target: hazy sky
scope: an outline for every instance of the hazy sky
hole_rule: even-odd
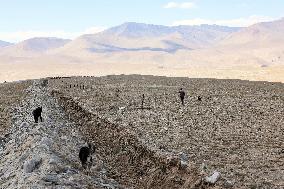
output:
[[[172,1],[162,0],[0,0],[0,40],[15,42],[36,36],[54,36],[68,38],[72,38],[85,33],[92,33],[100,31],[105,28],[117,25],[126,22],[139,22],[166,25],[206,24],[215,24],[233,26],[246,26],[261,21],[267,21],[283,17],[284,9],[284,0],[187,0],[184,1],[180,0]]]

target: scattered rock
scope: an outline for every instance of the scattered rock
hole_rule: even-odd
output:
[[[22,122],[20,126],[20,128],[24,128],[29,126],[30,125],[26,122]]]
[[[44,136],[40,142],[40,145],[45,145],[49,147],[47,148],[51,148],[53,141],[49,138],[45,137]]]
[[[33,172],[36,168],[39,168],[37,167],[41,164],[42,160],[41,158],[33,158],[33,159],[25,161],[23,167],[23,169],[25,173],[29,173]]]
[[[58,176],[56,175],[58,174],[48,174],[42,178],[45,182],[51,182],[53,184],[58,184],[59,180]]]
[[[85,171],[80,171],[77,169],[79,165],[78,150],[80,145],[86,142],[78,129],[77,125],[69,120],[64,111],[48,93],[48,86],[42,89],[37,80],[24,92],[28,94],[19,104],[8,108],[15,108],[11,113],[12,122],[9,128],[5,132],[10,133],[0,139],[0,145],[7,146],[2,151],[0,148],[0,188],[12,189],[17,188],[47,188],[54,184],[58,188],[86,188],[89,186],[94,186],[99,189],[105,188],[100,184],[112,185],[112,180],[108,178],[107,173],[101,170],[91,169],[87,175]],[[33,124],[33,118],[30,111],[39,105],[44,107],[43,115],[47,119],[37,124]],[[101,183],[95,184],[93,177],[98,178]],[[0,127],[2,123],[0,114]],[[2,91],[0,87],[0,96]],[[98,163],[94,160],[94,164]]]
[[[232,188],[234,186],[234,182],[229,180],[225,179],[224,183],[224,187],[227,188]]]
[[[268,83],[264,83],[268,88],[256,82],[235,81],[203,80],[199,83],[192,80],[182,79],[184,83],[189,83],[192,89],[191,96],[195,96],[196,91],[204,96],[204,103],[196,105],[196,99],[189,97],[186,102],[190,105],[181,108],[176,101],[174,91],[176,86],[180,85],[179,79],[170,80],[161,78],[148,81],[162,84],[151,88],[147,82],[147,76],[142,84],[134,79],[128,80],[122,77],[121,84],[111,77],[105,82],[106,78],[95,78],[104,82],[91,83],[93,90],[80,93],[76,88],[65,92],[56,84],[59,91],[71,97],[78,95],[78,107],[84,105],[84,110],[92,112],[109,121],[117,120],[117,124],[124,125],[130,129],[148,144],[154,147],[159,146],[168,150],[172,149],[183,151],[190,154],[190,161],[197,162],[199,166],[205,158],[209,168],[202,166],[203,173],[208,176],[211,168],[222,163],[230,166],[222,166],[218,168],[222,175],[229,175],[233,170],[236,180],[233,184],[237,187],[241,184],[249,185],[252,179],[258,184],[261,179],[265,179],[272,183],[281,183],[281,176],[278,176],[283,167],[280,161],[276,161],[284,152],[281,144],[283,137],[280,132],[283,112],[282,104],[283,85],[277,84],[273,87]],[[94,183],[93,177],[98,178],[98,182],[111,185],[106,175],[110,170],[101,171],[96,169],[91,173],[92,179],[79,170],[78,155],[77,149],[85,141],[74,123],[69,121],[65,113],[55,100],[45,92],[51,88],[38,88],[34,85],[29,88],[27,98],[17,105],[12,113],[12,125],[10,131],[9,142],[5,143],[6,149],[1,153],[1,172],[6,172],[5,177],[0,173],[0,180],[5,180],[4,188],[11,188],[15,182],[22,184],[32,180],[41,180],[42,176],[55,171],[58,178],[45,179],[54,182],[59,179],[61,184],[65,182],[60,178],[73,179],[78,188]],[[29,172],[27,157],[38,155],[42,160],[39,171],[32,170],[33,174],[24,174],[25,180],[21,179],[22,168],[18,162]],[[43,123],[28,125],[33,122],[30,110],[40,104],[44,106],[44,117],[48,118]],[[151,110],[136,110],[140,103],[137,97],[141,92],[149,94],[145,100],[145,105],[151,106]],[[172,163],[180,164],[181,169],[187,167],[189,159],[186,154],[181,153]],[[119,100],[112,94],[113,82],[117,88],[120,84],[123,88],[119,93]],[[111,128],[106,134],[115,142],[120,142],[119,135],[113,135]],[[219,177],[213,174],[207,178],[209,184],[216,178],[215,183],[222,183],[218,181]],[[121,151],[128,152],[130,144],[126,141]],[[269,173],[257,170],[260,164],[266,167]],[[123,110],[123,115],[118,113],[119,107],[128,107]],[[271,101],[271,94],[279,94],[279,97],[274,97]],[[81,116],[79,120],[88,120],[88,117]],[[96,124],[100,127],[105,127],[104,122]],[[224,186],[230,187],[231,183],[229,180]],[[47,87],[56,86],[51,81]],[[233,162],[243,162],[247,165],[237,164]],[[258,126],[262,128],[260,132],[256,132]],[[247,176],[258,171],[257,175]],[[73,82],[76,78],[67,80]],[[136,156],[131,161],[136,162]],[[26,184],[32,188],[32,183]],[[100,152],[107,150],[101,148]],[[265,147],[266,142],[271,142]],[[105,152],[110,154],[111,150]],[[219,86],[221,90],[216,90]],[[132,87],[128,88],[129,83]],[[106,141],[97,141],[101,143]]]
[[[60,161],[58,157],[54,156],[52,156],[49,161],[48,163],[51,164],[55,165],[60,163]]]
[[[186,169],[187,168],[189,163],[189,159],[187,155],[188,154],[186,154],[182,152],[179,154],[180,158],[180,165],[181,169]]]
[[[71,168],[68,167],[67,169],[66,167],[64,172],[67,174],[77,174],[80,172],[78,170]]]
[[[200,167],[200,172],[201,174],[205,174],[208,169],[207,165],[203,162]]]
[[[212,175],[208,177],[205,177],[205,182],[211,184],[215,184],[217,182],[221,175],[219,172],[215,171],[214,171]]]

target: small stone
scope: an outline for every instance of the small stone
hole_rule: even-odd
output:
[[[20,128],[28,127],[30,125],[26,122],[22,122],[20,126]]]
[[[229,180],[225,180],[224,185],[225,188],[232,188],[234,184],[234,182]]]
[[[45,145],[49,147],[50,148],[51,147],[53,142],[50,138],[44,137],[43,137],[40,142],[40,145]]]
[[[181,169],[185,169],[188,167],[189,161],[188,163],[189,159],[188,156],[186,156],[188,155],[182,152],[180,154],[179,152],[180,160],[180,165]]]
[[[59,181],[59,179],[56,174],[48,174],[42,178],[45,182],[49,182],[57,184]]]
[[[206,164],[203,162],[200,167],[200,172],[201,174],[205,174],[206,170],[208,169]]]
[[[29,160],[28,160],[24,162],[23,168],[25,173],[30,173],[34,171],[40,164],[42,160],[41,158],[37,158]]]
[[[211,176],[207,177],[205,177],[205,182],[211,184],[215,184],[217,182],[221,175],[220,172],[214,171],[214,172]]]
[[[26,160],[26,158],[30,155],[28,154],[30,153],[26,152],[22,154],[19,160],[19,162],[24,162],[22,161]]]
[[[77,174],[80,172],[78,170],[71,168],[67,168],[65,172],[67,174]]]
[[[49,149],[49,148],[46,144],[42,144],[40,147],[46,151],[50,150]]]
[[[188,162],[184,161],[181,160],[180,165],[181,169],[186,169],[188,166]]]
[[[51,164],[57,164],[57,160],[55,158],[51,158],[48,163]]]
[[[127,107],[119,107],[119,110],[123,110]]]

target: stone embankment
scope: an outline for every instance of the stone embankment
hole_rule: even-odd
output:
[[[69,121],[63,110],[47,92],[46,88],[42,87],[41,82],[36,81],[25,91],[28,95],[23,99],[19,105],[13,108],[12,117],[12,126],[6,130],[6,134],[2,133],[5,138],[4,148],[0,152],[0,188],[14,189],[17,188],[105,188],[126,188],[107,176],[109,171],[105,166],[99,155],[96,156],[92,169],[88,171],[82,169],[78,156],[79,148],[85,144],[85,139],[77,129],[76,124]],[[43,117],[44,121],[35,125],[31,112],[38,106],[43,106]]]
[[[125,185],[137,188],[201,188],[205,187],[205,184],[198,170],[189,162],[186,154],[180,153],[167,152],[162,150],[149,147],[144,141],[137,138],[135,134],[123,126],[113,123],[106,119],[97,115],[93,112],[85,108],[84,105],[77,102],[72,97],[66,96],[58,91],[53,90],[52,95],[57,98],[59,103],[64,109],[69,116],[69,118],[77,122],[79,129],[88,140],[94,141],[97,147],[97,151],[103,158],[110,171],[110,177],[114,178]]]
[[[206,184],[200,173],[190,161],[185,153],[167,152],[149,147],[133,133],[122,126],[113,123],[84,108],[84,105],[78,103],[73,99],[47,87],[45,80],[34,80],[24,92],[26,95],[18,104],[14,104],[10,113],[11,127],[6,129],[2,134],[5,139],[3,142],[3,148],[0,152],[0,187],[9,189],[22,188],[133,188],[214,188],[214,185]],[[78,156],[80,147],[84,146],[88,142],[92,142],[97,148],[91,169],[87,170],[82,169]],[[39,106],[43,106],[43,122],[34,123],[32,111]]]
[[[216,171],[222,174],[217,184],[223,187],[232,186],[238,188],[283,188],[284,184],[284,170],[283,157],[284,131],[283,127],[284,119],[284,85],[280,83],[273,83],[260,81],[256,82],[236,80],[199,79],[128,75],[130,76],[121,75],[117,76],[58,78],[50,81],[49,85],[66,97],[72,97],[73,101],[85,110],[90,112],[109,122],[123,127],[153,149],[175,153],[182,152],[208,176]],[[181,86],[186,91],[185,106],[181,106],[178,92]],[[197,96],[201,96],[201,100],[198,100]]]

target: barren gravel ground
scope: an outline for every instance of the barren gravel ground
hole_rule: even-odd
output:
[[[50,80],[50,87],[60,91],[80,102],[86,107],[112,122],[120,124],[130,128],[137,133],[138,137],[146,141],[148,145],[169,151],[181,151],[189,154],[189,158],[208,173],[214,170],[220,171],[223,177],[233,183],[235,187],[256,188],[284,188],[284,85],[280,83],[254,82],[235,80],[196,79],[156,77],[152,76],[125,76],[109,76],[96,78],[92,77],[79,77]],[[179,103],[178,90],[180,86],[184,88],[187,94],[184,107]],[[142,95],[145,94],[144,109],[141,109]],[[196,99],[200,94],[202,101]]]
[[[11,124],[11,119],[9,118],[10,112],[11,114],[12,107],[18,105],[22,99],[26,96],[26,92],[25,89],[31,84],[30,80],[25,82],[3,83],[0,83],[0,134],[1,134],[6,131],[4,130],[7,128],[12,125]]]
[[[43,80],[39,80],[0,84],[0,125],[1,142],[0,157],[0,187],[11,188],[124,188],[109,176],[114,172],[127,171],[136,167],[116,167],[113,171],[108,163],[118,160],[125,157],[112,157],[112,152],[119,149],[107,149],[108,145],[122,149],[130,148],[129,152],[134,149],[131,145],[121,146],[112,143],[118,139],[105,139],[115,133],[102,134],[101,141],[93,141],[98,144],[104,144],[105,149],[98,149],[106,153],[96,154],[94,164],[88,175],[81,169],[78,154],[79,149],[86,141],[87,136],[80,132],[83,126],[77,123],[90,123],[91,129],[103,131],[103,124],[99,128],[91,123],[103,121],[96,120],[90,121],[83,113],[89,110],[103,119],[126,128],[133,133],[150,148],[166,154],[178,154],[182,152],[189,157],[189,168],[194,168],[190,180],[200,180],[199,176],[210,175],[215,169],[221,173],[221,177],[215,186],[199,186],[209,188],[284,188],[284,85],[280,83],[254,82],[235,80],[196,79],[159,77],[132,75],[128,76],[118,76],[92,77],[80,77],[49,79],[47,88],[42,86]],[[82,120],[70,120],[71,112],[75,113],[80,110],[73,109],[67,113],[59,101],[49,94],[54,90],[68,96],[84,110],[76,119],[82,115]],[[161,171],[156,174],[152,173],[153,179],[167,177],[164,187],[179,186],[179,182],[184,183],[183,177],[170,171],[165,174],[159,169],[159,162],[156,169]],[[34,124],[31,114],[32,110],[40,105],[43,106],[44,123]],[[179,87],[184,87],[186,93],[185,106],[181,105],[178,94]],[[147,162],[154,166],[149,157],[132,157],[140,163]],[[116,136],[121,140],[129,140],[128,136]],[[200,168],[200,173],[196,174],[195,165]],[[143,107],[141,103],[143,93],[145,97]],[[114,132],[111,126],[105,131]],[[198,95],[202,97],[202,101],[197,100]],[[142,167],[134,163],[138,170]],[[130,188],[137,188],[133,183]],[[130,153],[128,157],[137,155]],[[124,161],[123,165],[131,165]]]
[[[94,163],[92,169],[87,172],[82,169],[78,156],[79,150],[86,142],[84,138],[77,129],[77,125],[69,120],[62,109],[41,84],[40,79],[26,83],[15,84],[4,84],[0,86],[2,95],[7,95],[3,101],[11,99],[16,95],[25,96],[11,106],[10,101],[5,104],[1,104],[4,108],[9,110],[9,114],[6,115],[1,114],[0,118],[9,120],[12,123],[5,130],[5,135],[3,132],[5,142],[3,143],[4,149],[0,149],[0,188],[99,188],[124,188],[115,181],[107,177],[108,171],[101,160],[99,155],[94,156]],[[43,106],[43,117],[44,121],[35,125],[31,112],[38,106]]]

